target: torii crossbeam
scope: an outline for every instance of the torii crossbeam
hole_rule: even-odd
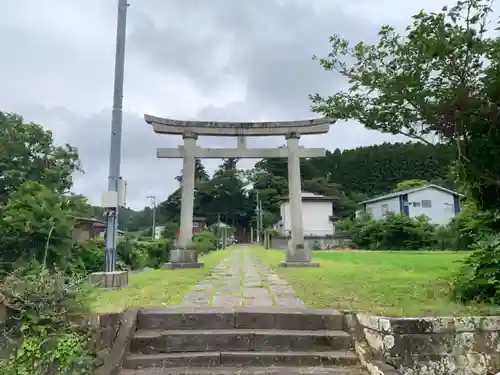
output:
[[[228,122],[184,121],[157,117],[145,114],[144,118],[147,123],[151,124],[155,133],[162,134],[182,135],[185,144],[176,148],[157,148],[157,158],[183,158],[183,166],[180,232],[177,251],[171,253],[170,267],[195,267],[196,262],[189,263],[188,258],[182,251],[188,252],[192,237],[192,223],[194,203],[195,173],[195,159],[244,158],[260,159],[265,158],[287,158],[291,215],[291,242],[287,252],[287,256],[283,266],[319,266],[319,263],[312,262],[311,249],[305,249],[302,216],[301,182],[300,173],[300,158],[324,157],[326,153],[325,149],[315,148],[306,148],[299,146],[300,136],[304,134],[322,134],[327,133],[331,124],[336,121],[328,118],[323,118],[308,120],[276,122]],[[246,148],[246,136],[276,136],[279,135],[286,136],[287,148]],[[196,139],[200,136],[225,136],[238,137],[238,148],[202,148],[196,145]]]

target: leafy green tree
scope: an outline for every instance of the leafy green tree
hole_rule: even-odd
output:
[[[413,179],[422,179],[453,189],[453,180],[448,177],[452,158],[452,148],[446,145],[428,145],[408,142],[408,143],[385,144],[340,151],[338,148],[332,152],[327,151],[326,157],[301,160],[302,185],[304,191],[336,196],[340,199],[334,203],[334,214],[341,217],[352,217],[358,207],[357,203],[370,197],[391,192],[399,181]],[[244,213],[237,220],[242,226],[246,222],[255,227],[256,223],[255,207],[257,190],[262,201],[265,225],[274,223],[279,219],[281,198],[288,196],[288,175],[287,160],[282,158],[260,160],[253,169],[245,171],[235,169],[234,176],[241,186],[253,185],[237,211]],[[194,215],[205,217],[211,222],[215,222],[219,213],[222,217],[227,214],[213,198],[217,196],[221,181],[222,169],[231,170],[235,167],[235,160],[226,161],[226,166],[218,171],[214,179],[210,179],[199,162],[195,190]],[[180,187],[170,195],[166,201],[159,203],[157,213],[158,223],[178,222],[180,217],[181,191]],[[148,206],[141,210],[128,213],[129,221],[124,220],[125,215],[120,215],[120,228],[134,231],[151,227],[152,211]],[[236,194],[241,190],[235,189]]]
[[[350,88],[325,98],[317,94],[312,95],[313,110],[333,118],[358,121],[368,128],[394,134],[402,134],[424,143],[442,142],[454,148],[455,159],[452,168],[462,189],[478,206],[481,224],[496,234],[500,228],[500,135],[499,129],[500,77],[500,37],[488,33],[489,18],[492,13],[490,0],[462,0],[451,8],[445,7],[438,13],[420,12],[414,16],[404,35],[399,35],[392,26],[383,26],[379,33],[380,38],[377,44],[371,45],[361,42],[354,46],[337,35],[331,37],[332,50],[327,57],[318,60],[323,68],[336,71],[349,80]],[[491,265],[500,263],[500,247],[497,235],[483,236],[474,253],[468,260],[455,289],[456,296],[464,301],[476,298],[482,301],[498,303],[500,288],[498,268]]]
[[[241,226],[246,227],[248,223],[247,215],[251,207],[246,193],[244,189],[244,182],[241,174],[237,167],[237,159],[229,158],[224,160],[215,172],[211,181],[200,186],[201,189],[200,194],[203,196],[200,201],[203,206],[207,208],[207,217],[212,223],[220,215],[221,219],[231,225],[238,223]]]
[[[6,203],[9,195],[14,192],[26,181],[37,181],[53,191],[60,193],[67,193],[72,186],[72,176],[74,172],[82,170],[76,149],[70,145],[56,146],[51,132],[36,124],[25,122],[23,118],[17,114],[0,112],[0,169],[1,173],[0,184],[0,204]]]
[[[195,181],[208,181],[210,177],[209,176],[207,172],[200,159],[195,159]],[[182,183],[182,174],[174,178],[180,183]]]
[[[483,210],[500,207],[500,133],[494,130],[498,125],[498,103],[500,96],[500,45],[498,37],[487,37],[488,16],[491,12],[490,1],[482,0],[463,0],[449,10],[446,6],[439,13],[427,13],[423,11],[415,15],[405,35],[399,35],[392,26],[383,26],[379,32],[380,38],[378,44],[370,45],[360,42],[354,46],[336,34],[330,38],[332,49],[327,58],[319,59],[321,66],[327,70],[336,71],[349,80],[350,88],[326,98],[316,94],[311,96],[314,111],[338,119],[357,120],[368,128],[394,134],[402,134],[425,143],[431,143],[438,140],[453,146],[457,157],[457,172]]]
[[[58,266],[65,270],[71,265],[72,230],[74,221],[72,216],[73,212],[68,208],[66,198],[62,195],[35,181],[26,181],[15,191],[11,193],[8,200],[1,211],[2,217],[0,228],[0,260],[7,268],[17,261],[28,262],[34,260],[49,267]]]
[[[412,179],[410,180],[405,180],[397,183],[394,192],[396,192],[410,189],[424,186],[428,184],[429,182],[425,180]]]

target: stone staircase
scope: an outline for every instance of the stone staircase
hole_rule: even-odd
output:
[[[138,314],[136,328],[130,343],[130,351],[124,360],[121,375],[147,375],[188,374],[192,375],[259,374],[307,374],[356,375],[365,374],[359,366],[358,358],[353,351],[353,339],[344,329],[344,319],[342,313],[323,310],[273,308],[243,308],[239,309],[191,308],[154,309],[141,310]]]

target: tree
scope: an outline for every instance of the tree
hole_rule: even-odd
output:
[[[219,216],[229,224],[237,223],[241,226],[246,227],[248,223],[247,213],[251,210],[245,190],[241,172],[237,168],[237,159],[233,158],[226,158],[215,172],[212,180],[208,183],[202,185],[203,190],[199,192],[203,196],[200,203],[207,208],[208,213],[207,217],[212,220]]]
[[[394,192],[402,191],[410,189],[424,186],[429,183],[428,181],[424,180],[414,179],[410,179],[412,180],[404,180],[400,182],[397,183]]]
[[[336,34],[330,38],[332,49],[327,58],[319,59],[321,66],[327,70],[335,70],[348,79],[351,88],[326,98],[316,94],[311,96],[314,111],[338,119],[352,119],[360,122],[368,128],[394,134],[402,134],[427,144],[438,141],[454,146],[456,154],[456,172],[482,210],[500,207],[500,133],[498,129],[498,106],[500,95],[500,43],[498,38],[486,36],[488,17],[491,12],[489,0],[463,0],[451,9],[445,7],[439,13],[427,13],[422,11],[413,17],[413,22],[406,30],[406,35],[400,35],[390,26],[383,26],[379,32],[380,40],[376,45],[369,45],[361,42],[353,46]]]
[[[195,181],[205,181],[209,180],[209,176],[207,172],[200,159],[195,159]],[[180,183],[182,183],[182,174],[174,178]]]
[[[327,70],[336,70],[350,82],[349,90],[324,98],[317,94],[311,96],[314,111],[338,119],[354,119],[371,129],[394,134],[402,134],[427,144],[438,141],[454,147],[456,158],[452,168],[463,190],[479,207],[478,218],[484,222],[487,229],[497,234],[500,229],[500,109],[500,37],[486,35],[491,9],[490,0],[462,0],[450,9],[445,7],[439,13],[427,13],[422,11],[413,17],[413,22],[406,30],[406,35],[400,35],[391,26],[383,26],[379,32],[380,40],[375,46],[360,42],[353,47],[337,35],[331,37],[332,51],[319,63]],[[500,287],[500,242],[498,236],[486,237],[483,232],[472,256],[467,259],[463,271],[455,285],[455,296],[464,301],[475,299],[485,302],[499,303]]]
[[[55,146],[52,133],[41,126],[33,123],[26,123],[22,117],[16,114],[0,112],[0,169],[1,173],[0,184],[0,204],[5,203],[9,195],[14,192],[26,181],[37,181],[53,191],[60,193],[67,193],[72,186],[72,176],[75,171],[82,171],[76,148],[67,144],[63,146]]]
[[[66,270],[72,262],[71,255],[73,219],[73,213],[68,206],[68,201],[64,196],[35,181],[26,181],[15,191],[11,193],[8,200],[1,211],[2,217],[2,223],[0,227],[0,262],[7,266],[14,262],[21,260],[25,261],[36,260],[41,264],[45,264],[50,268],[56,265]]]

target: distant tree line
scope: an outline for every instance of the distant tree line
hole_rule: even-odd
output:
[[[412,142],[406,143],[390,143],[341,151],[336,149],[322,158],[301,160],[302,190],[309,192],[340,198],[334,205],[335,214],[343,218],[354,216],[358,201],[393,191],[402,181],[411,180],[429,181],[451,189],[455,188],[450,169],[451,162],[454,157],[453,148],[447,145],[434,145]],[[196,182],[194,215],[205,217],[210,224],[219,219],[243,229],[255,224],[256,218],[255,210],[257,190],[262,201],[264,225],[272,225],[279,217],[280,198],[288,195],[288,172],[286,159],[273,158],[260,160],[252,170],[243,171],[236,167],[237,159],[224,159],[211,178],[200,160],[196,160]],[[129,231],[147,230],[151,227],[152,217],[151,207],[147,207],[139,211],[123,208],[120,214],[120,227]],[[159,202],[157,210],[157,223],[163,225],[167,223],[178,223],[180,216],[181,191],[180,186],[163,202]],[[176,180],[182,183],[182,176],[177,176]],[[95,214],[99,215],[99,208],[95,208]]]

